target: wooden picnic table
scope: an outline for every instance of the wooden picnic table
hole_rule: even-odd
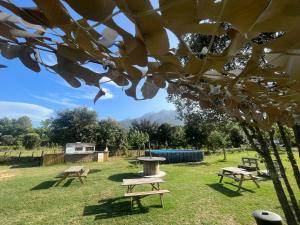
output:
[[[163,203],[162,198],[164,193],[169,193],[169,191],[167,190],[160,190],[160,188],[159,184],[164,182],[165,181],[160,178],[140,178],[136,179],[123,179],[122,187],[123,186],[127,186],[127,194],[126,192],[124,196],[126,197],[130,197],[131,201],[131,209],[133,209],[133,198],[139,198],[151,195],[159,194],[160,195],[160,199],[161,205],[163,208]],[[146,184],[150,184],[152,188],[152,190],[151,191],[137,192],[133,192],[134,187],[138,185],[144,185]]]
[[[228,167],[226,168],[222,168],[222,173],[218,173],[218,176],[221,176],[219,182],[220,183],[222,182],[223,178],[223,177],[227,177],[239,182],[238,191],[241,189],[242,185],[243,182],[247,180],[251,180],[255,183],[258,188],[260,187],[257,182],[255,178],[252,173],[240,168],[234,167]]]
[[[65,170],[56,177],[59,177],[60,179],[55,186],[57,186],[64,180],[69,177],[78,177],[78,178],[83,185],[84,183],[82,178],[87,176],[89,169],[85,169],[81,166],[73,166]]]

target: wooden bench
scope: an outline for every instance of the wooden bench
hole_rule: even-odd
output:
[[[238,165],[238,168],[242,168],[247,170],[248,171],[258,171],[259,169],[258,163],[258,159],[256,158],[243,157],[242,160],[242,165]]]
[[[153,191],[137,192],[126,193],[125,192],[124,197],[130,197],[131,201],[131,211],[133,208],[133,198],[139,198],[152,195],[156,195],[156,194],[160,195],[161,208],[162,207],[163,209],[163,199],[162,201],[163,194],[171,192],[168,190],[151,190]]]

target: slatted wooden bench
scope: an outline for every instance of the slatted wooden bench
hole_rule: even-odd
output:
[[[243,157],[242,160],[242,165],[238,165],[238,168],[242,168],[247,170],[250,171],[258,171],[259,169],[258,163],[258,159],[257,158]]]
[[[133,208],[133,198],[139,198],[152,195],[160,195],[161,208],[162,207],[163,209],[163,194],[171,192],[168,190],[152,190],[154,191],[137,192],[125,193],[124,196],[126,197],[130,197],[131,201],[131,211]]]

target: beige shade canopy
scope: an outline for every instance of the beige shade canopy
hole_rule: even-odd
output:
[[[249,122],[256,121],[261,128],[268,129],[274,122],[278,121],[290,126],[297,122],[300,115],[300,27],[300,0],[249,0],[245,1],[227,0],[160,0],[155,8],[150,0],[46,0],[34,0],[35,8],[24,8],[5,0],[0,0],[0,5],[4,11],[0,12],[0,45],[1,55],[8,59],[18,58],[27,67],[36,72],[40,72],[40,66],[44,66],[58,74],[74,87],[80,87],[80,81],[101,88],[94,101],[105,94],[99,84],[101,77],[107,77],[120,86],[125,86],[125,94],[138,100],[137,91],[141,91],[142,99],[153,98],[160,88],[166,88],[170,95],[182,86],[189,88],[195,93],[185,95],[199,102],[201,107],[224,111],[237,118]],[[212,54],[211,48],[215,39],[211,37],[211,42],[204,57],[198,57],[184,41],[183,37],[189,34],[201,34],[216,37],[227,35],[230,40],[225,50],[218,54]],[[251,55],[243,68],[232,71],[227,71],[225,67],[246,45],[251,47]],[[126,16],[135,26],[135,34],[130,33],[113,18],[119,15]],[[280,37],[261,43],[254,42],[253,39],[259,37],[262,32],[281,32]],[[98,63],[107,68],[107,72],[97,73],[83,66],[88,62]],[[47,65],[40,56],[41,52],[56,55],[57,63],[53,65]],[[180,43],[180,49],[171,49],[169,33],[173,33]],[[82,19],[73,19],[71,9],[80,15]],[[265,67],[259,62],[264,56],[269,66]],[[184,56],[186,63],[181,62]],[[224,27],[225,22],[229,27]]]

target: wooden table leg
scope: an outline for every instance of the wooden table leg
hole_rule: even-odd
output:
[[[163,207],[163,199],[162,201],[163,194],[160,194],[160,200],[162,209]]]
[[[219,182],[220,184],[221,182],[222,184],[223,176],[221,176]],[[222,175],[226,174],[225,173],[224,169],[222,172]]]
[[[244,180],[244,176],[242,173],[239,184],[237,192],[238,190],[239,192],[242,186],[242,184]]]
[[[255,178],[254,178],[251,174],[250,177],[254,183],[255,183],[258,188],[260,188],[260,187]]]
[[[157,188],[155,185],[156,183],[151,183],[152,188],[152,192],[154,190],[159,190],[159,183],[157,183]]]
[[[136,185],[128,185],[127,193],[132,193],[133,189],[135,186]]]
[[[57,182],[56,186],[57,186],[64,180],[69,176],[69,173],[64,173],[64,176]]]
[[[77,175],[77,176],[82,184],[84,184],[83,179],[82,181],[81,174],[80,173],[76,173]]]

